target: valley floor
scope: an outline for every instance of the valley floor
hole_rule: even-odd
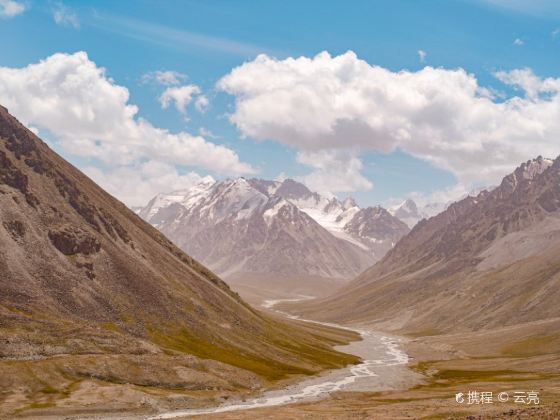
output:
[[[560,342],[555,331],[560,330],[560,320],[554,319],[488,331],[428,337],[411,338],[402,343],[410,358],[408,366],[414,373],[407,378],[414,378],[415,382],[390,382],[386,388],[378,389],[375,383],[367,383],[372,387],[367,390],[349,388],[328,394],[325,398],[285,405],[203,415],[193,418],[218,419],[359,419],[507,419],[560,419]],[[467,398],[469,391],[492,392],[494,402],[483,404],[468,404]],[[539,405],[514,403],[516,392],[538,392]],[[346,347],[345,351],[368,357],[358,349],[362,341]],[[497,398],[502,391],[509,395],[507,402],[499,402]],[[461,392],[465,395],[462,403],[456,402],[456,394]]]
[[[97,395],[97,401],[87,399],[87,390],[83,391],[85,405],[96,405],[100,407],[99,413],[61,412],[57,414],[47,408],[31,418],[46,419],[112,419],[141,420],[158,418],[251,419],[408,419],[414,418],[439,419],[560,419],[560,338],[554,331],[560,330],[560,318],[489,331],[403,339],[359,328],[365,340],[338,347],[343,352],[357,355],[367,362],[358,365],[327,372],[311,378],[287,381],[258,397],[249,394],[241,400],[234,395],[222,400],[217,406],[186,411],[180,407],[192,404],[177,394],[176,408],[170,409],[157,404],[157,395],[151,398],[130,387],[107,388],[103,395]],[[273,310],[277,303],[303,299],[302,296],[279,296],[265,291],[258,296],[254,294],[250,298],[252,304],[293,319],[289,314]],[[135,411],[123,406],[122,411],[109,414],[104,411],[99,397],[110,399],[113,392],[128,393],[131,405],[135,404]],[[493,404],[467,404],[468,391],[493,392]],[[515,392],[538,392],[540,405],[521,404],[513,402]],[[508,392],[508,402],[497,402],[499,392]],[[464,394],[465,402],[458,403],[455,396],[460,392]]]
[[[251,410],[261,407],[275,407],[304,401],[308,402],[320,400],[337,391],[378,391],[400,389],[406,389],[421,382],[422,375],[411,371],[406,366],[409,357],[401,350],[402,339],[369,330],[346,328],[361,333],[362,341],[353,342],[347,345],[338,347],[337,350],[358,356],[364,361],[360,364],[326,372],[322,374],[293,384],[277,390],[269,391],[258,397],[244,401],[229,402],[214,408],[172,411],[153,417],[153,419],[160,419],[177,418],[186,416],[203,415]],[[301,301],[312,297],[297,297],[263,301],[262,307],[273,310],[276,304],[288,301]],[[319,323],[309,320],[299,320],[303,322],[340,328],[340,326],[326,323]],[[288,314],[277,311],[281,315],[296,319]]]

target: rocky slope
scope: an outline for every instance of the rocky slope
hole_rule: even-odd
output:
[[[380,327],[423,335],[517,324],[560,316],[560,308],[557,304],[560,294],[560,268],[558,257],[560,253],[560,159],[552,160],[539,157],[523,164],[511,174],[505,177],[499,187],[452,204],[441,214],[419,223],[378,263],[349,284],[337,295],[315,303],[302,310],[307,315],[342,321],[364,321],[377,323]]]
[[[304,185],[288,179],[282,182],[240,178],[217,182],[207,177],[201,183],[190,189],[157,196],[138,214],[163,232],[179,246],[225,277],[253,274],[270,276],[297,277],[350,278],[358,274],[386,253],[409,229],[405,225],[382,208],[360,209],[352,199],[341,202],[335,198],[329,199],[308,190]]]
[[[266,317],[246,304],[216,275],[172,244],[169,240],[52,151],[0,106],[0,368],[3,373],[0,383],[2,408],[24,406],[41,398],[67,397],[89,380],[89,391],[104,386],[123,384],[169,389],[197,390],[248,390],[295,373],[311,373],[325,367],[338,366],[354,359],[334,351],[329,346],[342,340],[331,332],[309,334],[308,329]],[[278,212],[290,212],[279,207]]]

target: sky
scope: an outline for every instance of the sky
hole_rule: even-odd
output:
[[[540,155],[555,158],[560,152],[560,2],[544,0],[309,1],[229,0],[169,1],[70,1],[0,0],[0,98],[0,102],[64,157],[129,206],[145,205],[155,194],[190,187],[208,174],[216,179],[240,176],[270,179],[295,178],[321,193],[355,197],[362,206],[380,204],[388,206],[410,197],[421,203],[453,199],[476,187],[493,185],[522,162]]]

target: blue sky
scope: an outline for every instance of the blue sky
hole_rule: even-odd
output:
[[[396,74],[402,70],[418,72],[426,66],[448,70],[463,69],[474,77],[479,85],[497,92],[491,101],[495,106],[516,96],[527,98],[526,85],[504,82],[496,77],[495,72],[529,68],[540,80],[560,78],[560,9],[553,1],[352,1],[107,1],[0,1],[0,10],[8,4],[20,4],[24,10],[10,9],[0,20],[0,66],[5,69],[20,69],[58,53],[86,52],[89,61],[106,70],[105,77],[115,85],[129,89],[128,103],[139,107],[135,119],[143,118],[156,128],[196,135],[201,133],[207,142],[233,151],[240,162],[252,168],[244,175],[272,178],[282,175],[299,178],[327,190],[330,184],[339,196],[354,195],[362,205],[391,202],[409,196],[427,200],[477,185],[495,183],[497,174],[513,168],[519,159],[556,152],[556,145],[550,134],[537,144],[516,146],[514,151],[501,140],[483,151],[503,156],[498,167],[486,177],[474,175],[462,166],[470,163],[452,156],[447,159],[444,151],[426,152],[425,138],[382,146],[383,139],[355,142],[349,139],[347,150],[340,134],[329,148],[305,136],[289,138],[293,126],[271,127],[271,115],[244,115],[245,121],[234,123],[227,116],[236,113],[236,99],[243,101],[249,96],[265,105],[267,79],[276,77],[269,69],[251,69],[258,76],[250,88],[218,88],[217,82],[245,62],[251,62],[261,53],[280,62],[292,57],[313,57],[326,50],[332,58],[352,50],[358,59]],[[77,153],[77,144],[58,139],[58,133],[70,133],[69,129],[49,125],[45,118],[26,111],[24,102],[13,100],[13,95],[33,94],[16,92],[8,79],[5,89],[0,89],[0,102],[20,112],[19,118],[38,130],[58,152],[84,170],[101,184],[129,204],[139,204],[157,189],[166,189],[164,167],[152,173],[162,181],[137,193],[129,191],[134,184],[119,187],[118,178],[151,159],[154,152],[145,152],[135,164],[125,158],[112,160],[95,153],[88,155],[87,142]],[[159,97],[168,87],[147,76],[158,71],[174,71],[182,74],[174,87],[196,85],[209,104],[202,113],[195,108],[195,94],[186,108],[186,117],[171,103],[163,110]],[[243,170],[230,170],[228,165],[197,164],[196,159],[175,160],[163,155],[160,163],[174,167],[177,176],[169,183],[169,188],[195,180],[185,174],[211,175],[217,178],[242,174]],[[362,182],[335,182],[327,176],[355,163]],[[557,91],[544,89],[538,93],[540,101],[554,101]],[[325,150],[337,156],[327,165],[317,153]],[[242,128],[252,117],[260,123],[255,129]],[[472,137],[488,135],[485,128],[473,131]],[[410,131],[409,136],[415,137],[415,127],[401,121]],[[291,115],[281,114],[288,121]]]

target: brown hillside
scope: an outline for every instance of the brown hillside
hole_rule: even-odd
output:
[[[85,378],[114,383],[126,383],[176,389],[252,389],[267,381],[285,378],[291,374],[311,373],[327,367],[339,366],[356,359],[332,350],[331,345],[349,339],[348,334],[324,330],[310,334],[308,328],[266,317],[246,304],[218,277],[177,248],[171,242],[55,153],[4,109],[0,108],[0,362],[5,374],[0,380],[0,402],[17,389],[32,401],[44,389],[66,395]],[[179,375],[174,367],[180,367],[200,372],[192,375]]]

